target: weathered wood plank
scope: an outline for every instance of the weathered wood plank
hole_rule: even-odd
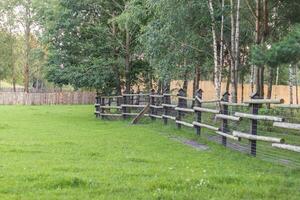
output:
[[[100,113],[101,116],[105,116],[116,117],[122,117],[122,114],[118,114],[104,113]]]
[[[261,115],[257,115],[244,113],[236,112],[234,115],[234,116],[239,117],[251,119],[260,120],[267,120],[271,121],[282,122],[283,120],[283,118],[274,116]]]
[[[140,114],[141,113],[122,113],[122,115],[129,116],[136,116]]]
[[[177,107],[174,109],[178,111],[189,112],[194,112],[194,109],[185,108]]]
[[[133,119],[131,123],[133,124],[137,124],[140,119],[144,116],[146,112],[148,112],[150,108],[150,104],[147,104],[145,108]]]
[[[222,114],[218,114],[217,113],[216,118],[221,119],[226,119],[234,121],[239,121],[242,119],[239,117],[228,115]]]
[[[176,117],[167,115],[162,115],[162,118],[168,118],[166,119],[176,120]]]
[[[163,95],[150,95],[150,97],[159,98],[163,98],[165,96]]]
[[[149,94],[123,94],[123,96],[129,97],[140,96],[149,96]]]
[[[185,97],[181,96],[178,96],[179,99],[189,100],[190,101],[194,101],[196,99],[194,98]]]
[[[193,124],[186,122],[178,120],[176,120],[176,123],[179,124],[189,127],[193,128],[195,126]]]
[[[233,136],[247,139],[251,140],[255,140],[269,142],[280,143],[284,143],[284,139],[280,138],[271,137],[267,136],[263,136],[253,135],[247,133],[243,133],[238,131],[233,131]]]
[[[148,105],[134,105],[126,104],[122,104],[121,107],[135,108],[143,108],[147,106]]]
[[[201,100],[198,96],[197,98],[197,95],[195,99],[200,103],[217,103],[221,101],[216,99],[214,100]]]
[[[196,111],[205,112],[216,114],[220,113],[220,110],[211,109],[207,108],[199,107],[194,107],[195,112]]]
[[[279,105],[274,105],[274,107],[279,108],[283,108],[296,109],[300,109],[300,105],[294,104],[277,104]]]
[[[216,131],[217,134],[225,137],[233,140],[239,141],[240,139],[239,138],[234,136],[227,133],[222,132],[220,131]]]
[[[163,93],[163,96],[171,96],[176,97],[178,95],[166,93]]]
[[[170,104],[162,104],[163,107],[176,108],[177,106],[178,105]]]
[[[155,118],[162,119],[163,117],[159,115],[149,114],[149,117],[154,117]]]
[[[275,143],[271,145],[273,146],[272,147],[278,148],[281,149],[288,150],[296,152],[299,152],[300,154],[300,146],[291,145],[287,144],[281,144]]]
[[[291,129],[296,130],[300,130],[300,124],[293,123],[279,122],[275,122],[274,121],[273,126],[281,128]]]
[[[100,108],[107,109],[121,109],[121,106],[100,106]]]
[[[103,98],[109,99],[118,98],[122,98],[122,96],[100,96]]]
[[[216,127],[206,124],[194,121],[193,124],[195,126],[197,126],[205,128],[216,131],[217,131],[221,130],[217,127]]]
[[[242,103],[234,103],[221,101],[220,103],[221,105],[234,106],[239,106],[248,107],[249,105],[250,104]]]
[[[244,101],[244,103],[251,104],[280,104],[284,103],[284,99],[250,99],[252,100]]]
[[[159,109],[163,109],[165,107],[162,106],[150,105],[151,108]]]

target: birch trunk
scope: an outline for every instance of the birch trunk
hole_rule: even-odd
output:
[[[245,102],[244,101],[244,76],[242,76],[241,81],[241,103]]]
[[[230,85],[231,79],[231,65],[229,65],[228,68],[227,80],[226,85],[226,92],[230,93],[229,92]]]
[[[269,73],[268,88],[267,95],[267,99],[271,99],[272,97],[273,84],[274,70],[273,68],[269,68]],[[271,105],[269,103],[268,105],[267,103],[267,107],[269,110]]]
[[[10,59],[10,63],[12,70],[12,81],[13,91],[16,92],[16,68],[15,64],[14,51],[14,46],[13,41],[11,38],[10,45],[10,52],[11,56]],[[12,28],[10,28],[10,35],[12,35]]]
[[[274,69],[270,68],[269,71],[269,77],[268,86],[267,99],[271,99],[272,95],[273,81],[274,73]]]
[[[158,87],[157,92],[158,94],[162,94],[163,92],[163,82],[161,78],[158,80]]]
[[[231,101],[235,103],[237,100],[236,96],[237,91],[236,74],[235,67],[236,57],[235,40],[235,23],[234,12],[235,8],[233,0],[230,0],[231,12],[230,11],[231,21],[231,58],[230,62],[231,68],[230,66],[231,70],[230,72],[231,78]]]
[[[261,29],[260,25],[261,21],[261,0],[256,0],[256,15],[255,32],[255,42],[258,46],[261,42]],[[255,79],[256,85],[256,93],[261,97],[263,97],[262,85],[261,74],[261,68],[259,66],[255,66],[256,80]]]
[[[235,55],[234,53],[235,61],[234,65],[235,63],[234,72],[235,70],[234,77],[235,81],[233,82],[235,83],[234,88],[234,94],[232,91],[232,102],[235,103],[237,102],[237,91],[238,75],[238,71],[240,63],[240,49],[239,45],[240,35],[240,0],[237,0],[236,13],[235,33],[235,37],[234,35],[235,40],[234,45],[235,43]]]
[[[183,87],[182,87],[185,92],[187,92],[188,86],[188,70],[186,70],[184,74],[184,78]]]
[[[193,99],[196,95],[196,93],[200,86],[200,66],[196,66],[195,68],[195,72],[193,86]],[[192,108],[194,107],[195,101],[193,101],[192,104]]]
[[[171,84],[169,79],[165,80],[167,79],[164,80],[163,93],[169,93],[170,92],[170,88]]]
[[[220,52],[218,53],[220,53],[219,57],[220,69],[221,72],[222,71],[224,64],[224,3],[225,5],[224,0],[222,0],[221,5],[222,3],[221,8],[222,13],[221,18],[221,24],[220,41]],[[221,83],[222,80],[222,74],[220,71],[220,76],[219,79]]]
[[[126,31],[125,35],[126,33],[125,50],[125,67],[126,83],[126,87],[125,92],[129,94],[130,92],[131,85],[130,80],[130,70],[131,72],[130,65],[130,35],[129,31],[128,26],[126,26],[126,30],[124,31]]]
[[[293,69],[291,63],[289,66],[289,92],[290,100],[290,104],[293,104],[293,81],[294,83],[293,78]]]
[[[294,69],[295,83],[295,91],[296,89],[295,93],[296,91],[295,97],[296,95],[296,104],[299,104],[299,100],[298,87],[298,71],[297,73],[298,69],[297,71],[297,66],[296,64]]]
[[[221,74],[219,65],[218,60],[218,53],[217,42],[216,29],[216,25],[214,15],[214,10],[212,2],[212,0],[208,0],[208,6],[211,18],[211,26],[213,41],[214,67],[214,83],[216,95],[216,98],[220,99],[221,95],[221,83],[220,76]]]
[[[117,95],[121,95],[122,91],[121,87],[120,72],[118,68],[117,64],[113,64],[113,68],[115,72],[116,76],[116,81],[117,79],[116,86],[116,91]],[[112,23],[112,34],[114,39],[116,39],[117,35],[117,30],[115,21],[113,19]],[[118,51],[117,47],[114,47],[113,52],[113,56],[116,61],[118,58]],[[116,16],[115,10],[112,15],[114,19],[114,17]]]
[[[150,72],[148,75],[148,77],[149,83],[148,81],[149,92],[152,88],[153,90],[153,76]]]
[[[199,88],[200,80],[200,68],[201,67],[197,66],[196,65],[195,70],[194,82],[193,87],[194,87],[193,90],[193,97],[195,97],[196,92]]]
[[[256,77],[255,74],[255,66],[253,65],[251,65],[251,75],[250,80],[251,90],[251,94],[250,95],[254,92],[254,88],[255,78]]]
[[[275,84],[277,87],[279,80],[279,67],[277,67],[276,70]],[[274,93],[274,97],[277,98],[277,88],[276,86]]]
[[[24,3],[26,3],[25,8],[25,55],[24,74],[24,92],[29,93],[29,59],[31,49],[30,44],[31,25],[32,21],[31,23],[31,0],[28,0]]]

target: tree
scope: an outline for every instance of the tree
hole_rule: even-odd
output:
[[[281,40],[276,43],[273,43],[270,48],[265,48],[261,46],[256,46],[252,51],[252,63],[259,65],[265,64],[272,67],[276,69],[279,66],[289,65],[289,76],[290,98],[290,104],[293,104],[293,83],[295,82],[294,71],[293,65],[296,65],[300,60],[300,26],[295,26],[292,31]]]

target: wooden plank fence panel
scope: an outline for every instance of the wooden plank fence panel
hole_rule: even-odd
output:
[[[35,93],[13,92],[0,92],[0,104],[3,105],[54,105],[61,104],[65,105],[70,104],[92,104],[94,103],[94,99],[96,95],[94,92],[63,92],[41,93]]]

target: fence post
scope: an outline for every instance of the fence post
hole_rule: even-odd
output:
[[[105,106],[105,99],[106,98],[102,97],[100,99],[100,110],[99,108],[101,119],[104,119],[104,115],[101,114],[104,114],[105,110],[106,109],[101,108],[101,106]]]
[[[108,98],[108,106],[111,106],[113,99],[112,98]]]
[[[202,89],[198,89],[196,92],[195,99],[195,107],[201,107],[202,105],[202,103],[198,101],[199,100],[197,99],[202,100],[203,91]],[[201,112],[199,111],[195,111],[196,117],[196,122],[201,122],[202,118],[201,120]],[[199,135],[201,135],[201,127],[197,126],[195,126],[196,130],[196,134]]]
[[[96,118],[99,118],[99,114],[100,110],[99,111],[100,107],[100,95],[101,94],[97,93],[95,99],[95,106],[96,114],[95,112]]]
[[[178,103],[177,107],[181,107],[181,108],[185,107],[186,103],[186,100],[179,98],[178,99]],[[187,95],[186,94],[185,91],[181,88],[178,92],[177,96],[179,97],[183,97]],[[177,111],[177,113],[176,120],[181,121],[182,117],[182,113],[183,114],[181,111]],[[181,124],[175,123],[177,124],[177,128],[179,129],[181,128]]]
[[[116,100],[117,104],[117,106],[120,106],[121,105],[123,100],[121,96],[119,95],[121,94],[117,94]]]
[[[258,120],[254,119],[251,119],[250,133],[253,135],[257,135],[257,132]],[[256,140],[250,140],[250,152],[252,156],[256,156],[256,152],[257,148]],[[251,114],[257,115],[258,114],[259,104],[250,104],[251,112]],[[259,99],[259,95],[256,93],[255,93],[251,95],[251,99]]]
[[[122,107],[122,113],[123,119],[127,119],[127,115],[123,115],[126,113],[127,113],[127,107]],[[127,97],[124,93],[123,96],[123,104],[127,104]]]
[[[134,105],[135,96],[131,96],[130,99],[130,104],[129,102],[130,105]],[[130,93],[132,94],[135,94],[134,90],[132,88]],[[129,110],[131,110],[130,108]]]
[[[165,89],[163,96],[163,103],[166,104],[171,104],[171,98],[169,89],[167,89],[169,88]],[[169,115],[169,108],[167,107],[163,107],[164,113],[163,111],[164,115]],[[165,125],[169,124],[168,123],[168,118],[163,118],[164,124]]]
[[[226,119],[222,119],[221,130],[224,133],[228,133],[228,120]],[[221,107],[221,113],[225,115],[228,115],[228,105],[224,105],[224,103]],[[228,102],[229,100],[229,95],[231,95],[227,92],[225,92],[222,97],[221,101]],[[222,136],[222,143],[225,147],[227,144],[227,138],[224,136]]]
[[[136,96],[136,99],[135,104],[138,105],[140,104],[140,96],[138,96],[140,95]],[[139,89],[138,87],[137,94],[140,94],[141,93]]]
[[[153,89],[151,89],[150,94],[150,106],[153,105],[155,105],[155,97],[151,96],[152,95],[156,94],[155,93],[155,90]],[[155,113],[155,109],[152,107],[150,107],[150,115],[154,115]],[[154,121],[156,118],[155,118],[151,116],[150,119]]]

